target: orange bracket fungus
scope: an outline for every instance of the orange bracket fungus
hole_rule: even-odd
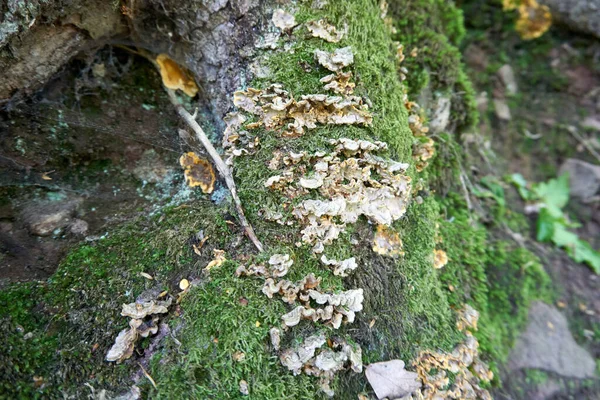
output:
[[[164,86],[169,89],[176,90],[180,90],[190,97],[194,97],[198,92],[198,87],[192,77],[187,73],[174,61],[165,54],[159,54],[155,60],[158,66]]]
[[[195,187],[199,186],[203,192],[209,194],[213,192],[215,180],[215,174],[211,164],[207,160],[199,158],[194,152],[190,152],[183,154],[180,158],[180,164],[184,169],[184,173],[186,181],[190,187]]]

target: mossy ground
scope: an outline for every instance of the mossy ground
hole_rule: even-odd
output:
[[[261,279],[233,277],[236,265],[253,251],[247,241],[235,246],[242,233],[226,222],[232,219],[227,206],[219,207],[201,200],[166,211],[148,220],[142,218],[110,234],[107,238],[72,251],[49,282],[17,284],[0,293],[0,315],[6,351],[2,355],[0,396],[57,398],[63,392],[85,394],[84,382],[98,388],[123,389],[137,367],[133,359],[119,366],[102,361],[115,336],[128,322],[119,315],[121,303],[131,302],[142,290],[156,286],[174,293],[180,278],[200,278],[175,312],[168,317],[173,336],[167,336],[153,357],[148,371],[158,385],[155,390],[145,378],[139,383],[145,395],[154,398],[240,398],[239,380],[247,380],[253,398],[320,398],[316,380],[302,376],[295,377],[285,370],[267,344],[268,328],[278,324],[287,307],[277,299],[269,300],[260,293]],[[259,209],[280,207],[281,198],[261,185],[273,173],[265,166],[275,149],[314,151],[328,149],[327,139],[345,137],[387,141],[391,158],[410,162],[413,137],[408,127],[391,35],[380,19],[380,10],[376,1],[333,1],[321,12],[302,5],[296,15],[297,22],[326,17],[334,24],[349,23],[349,36],[336,46],[297,32],[292,52],[273,52],[268,61],[273,76],[251,83],[257,88],[280,82],[295,95],[323,92],[319,79],[327,73],[314,62],[313,51],[351,45],[355,55],[353,70],[357,84],[356,94],[369,98],[374,119],[372,127],[319,127],[296,139],[283,139],[273,132],[258,132],[262,143],[257,154],[236,161],[236,181],[249,218],[268,251],[252,260],[259,263],[275,253],[286,252],[296,261],[288,278],[296,281],[311,271],[324,278],[322,286],[330,290],[359,287],[365,288],[365,308],[355,323],[331,334],[339,334],[362,345],[365,363],[392,358],[412,359],[420,349],[450,350],[463,338],[455,328],[453,310],[468,301],[482,313],[479,338],[489,360],[502,360],[513,337],[524,321],[527,302],[542,295],[535,288],[546,279],[529,253],[509,250],[510,243],[493,241],[483,226],[473,222],[457,194],[443,200],[427,189],[422,192],[423,204],[412,203],[405,218],[393,224],[403,239],[406,256],[396,261],[374,255],[370,249],[371,227],[364,220],[352,227],[325,253],[330,257],[357,257],[361,269],[345,282],[321,267],[307,246],[297,247],[298,226],[284,227],[260,219]],[[417,1],[409,15],[398,15],[398,40],[421,47],[419,27],[431,28],[426,61],[431,72],[440,69],[438,88],[459,85],[464,77],[455,45],[464,34],[459,11],[443,2]],[[413,182],[424,176],[431,182],[446,165],[454,177],[460,150],[449,135],[438,143],[438,154],[449,154],[428,174],[420,175],[411,167]],[[341,398],[356,398],[356,393],[369,390],[364,377],[348,374],[333,385]],[[211,258],[211,248],[224,248],[230,260],[205,277],[200,271]],[[451,261],[441,272],[431,268],[434,248],[445,248]],[[305,321],[284,337],[284,346],[296,341],[316,328]],[[190,245],[201,228],[210,238],[201,256],[194,255]],[[434,20],[414,17],[434,10],[441,10]],[[235,351],[245,352],[245,361],[235,362],[232,357]],[[36,388],[32,377],[41,376],[47,384]],[[438,59],[440,40],[449,58]],[[444,242],[436,245],[437,222]],[[427,69],[418,64],[406,66],[418,72]],[[140,276],[140,271],[155,276],[152,282]],[[302,63],[310,64],[313,72],[305,73]],[[468,112],[462,121],[473,120],[471,107]],[[445,28],[436,27],[443,18]]]

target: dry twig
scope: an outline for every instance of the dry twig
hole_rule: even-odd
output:
[[[237,191],[231,170],[224,162],[200,126],[195,119],[181,104],[175,95],[173,90],[165,88],[173,105],[174,105],[178,114],[195,133],[197,138],[207,151],[220,174],[224,179],[229,190],[233,198],[240,222],[248,236],[259,251],[263,252],[263,247],[256,235],[252,227],[247,220],[244,213],[241,202],[237,194]]]

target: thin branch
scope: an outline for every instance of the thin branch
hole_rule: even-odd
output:
[[[141,369],[143,373],[151,383],[156,390],[158,390],[157,385],[153,378],[151,376],[142,365],[142,364],[138,362],[138,364]]]
[[[195,133],[197,138],[207,151],[220,174],[224,179],[229,190],[231,192],[240,222],[248,236],[259,251],[263,252],[263,246],[257,237],[252,227],[247,220],[244,213],[241,202],[237,194],[237,190],[235,184],[230,168],[226,165],[200,126],[193,117],[181,104],[175,95],[174,91],[170,89],[166,89],[172,103],[175,107],[178,114]]]
[[[600,162],[600,154],[577,132],[576,128],[567,125],[566,129],[569,133],[587,149],[593,157],[595,157],[598,162]]]

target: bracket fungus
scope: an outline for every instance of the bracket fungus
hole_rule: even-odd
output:
[[[434,264],[433,264],[435,269],[440,269],[444,267],[448,262],[449,261],[446,252],[442,250],[438,249],[434,250]]]
[[[324,245],[330,244],[337,239],[348,223],[355,223],[362,214],[373,223],[388,225],[403,216],[410,200],[411,184],[410,177],[404,174],[409,165],[376,156],[373,152],[387,149],[387,143],[342,138],[329,141],[335,149],[330,153],[321,152],[310,155],[302,152],[299,157],[289,158],[291,165],[282,174],[270,177],[264,185],[274,190],[287,190],[297,178],[299,187],[294,190],[317,190],[326,200],[305,200],[293,209],[293,215],[303,223],[302,241],[313,245],[315,253],[322,252]],[[315,173],[308,175],[296,176],[298,170],[307,170],[312,167]]]
[[[344,341],[334,343],[327,340],[324,334],[321,332],[307,337],[302,343],[295,347],[283,351],[280,355],[280,362],[297,376],[302,372],[310,376],[320,377],[320,387],[330,397],[335,394],[330,387],[330,383],[336,373],[345,369],[350,369],[355,372],[359,373],[363,370],[362,359],[362,352],[360,347],[354,347]],[[327,344],[328,348],[322,348]],[[333,344],[329,347],[329,343]]]
[[[337,72],[346,67],[354,63],[354,56],[351,47],[346,47],[337,49],[331,52],[320,50],[315,50],[315,57],[319,64],[325,68],[333,72]]]
[[[338,31],[336,27],[330,24],[326,20],[322,19],[315,21],[310,21],[306,23],[306,27],[313,37],[317,37],[322,39],[328,42],[337,43],[343,39],[346,34],[348,29],[347,25],[344,25],[344,28]]]
[[[169,89],[176,90],[180,90],[190,97],[194,97],[198,92],[198,87],[192,77],[173,60],[165,54],[159,54],[155,60],[158,66],[164,86]]]
[[[184,171],[185,180],[190,187],[200,187],[203,192],[209,194],[213,192],[215,180],[215,174],[213,169],[211,163],[204,159],[199,158],[194,152],[189,152],[182,155],[179,160],[180,164]]]
[[[154,335],[158,332],[159,314],[164,314],[168,312],[168,308],[172,302],[172,297],[162,301],[157,300],[143,301],[127,304],[123,304],[121,314],[123,316],[130,317],[129,328],[122,330],[115,339],[115,342],[105,357],[106,361],[120,363],[132,356],[136,344],[139,339]]]
[[[294,15],[291,14],[281,9],[278,9],[273,12],[272,21],[275,26],[283,31],[287,31],[290,30],[297,25]]]
[[[316,94],[302,95],[298,101],[279,84],[274,84],[263,90],[249,88],[245,91],[235,91],[233,102],[236,107],[259,117],[258,121],[245,126],[246,129],[252,129],[263,126],[268,130],[276,130],[284,127],[283,135],[294,137],[304,135],[304,129],[315,129],[317,124],[348,125],[356,124],[369,126],[372,122],[372,117],[362,99],[356,96],[330,96],[323,94]]]
[[[374,252],[381,255],[393,257],[405,254],[402,249],[402,242],[398,233],[392,230],[391,228],[384,225],[377,225],[376,231],[373,239],[372,248]]]
[[[424,388],[411,395],[408,399],[424,399],[431,400],[440,398],[459,399],[476,399],[491,400],[492,398],[489,392],[480,385],[483,383],[487,383],[493,379],[493,373],[489,368],[479,357],[477,340],[468,329],[476,329],[479,314],[471,307],[466,305],[459,312],[457,326],[466,335],[466,339],[461,343],[450,353],[422,351],[412,363]],[[451,383],[448,373],[454,376],[453,382]]]
[[[320,79],[320,82],[325,84],[324,89],[331,90],[336,93],[344,95],[350,95],[354,93],[355,83],[350,81],[352,77],[352,72],[342,72],[338,71],[337,73],[328,75]]]
[[[324,255],[322,255],[320,260],[324,265],[333,267],[333,271],[334,275],[343,277],[347,277],[349,273],[355,270],[358,266],[355,257],[353,257],[344,260],[338,261],[334,259],[329,259]]]

